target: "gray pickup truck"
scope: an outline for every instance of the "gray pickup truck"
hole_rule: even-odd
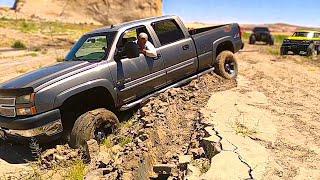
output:
[[[36,139],[41,143],[56,140],[69,132],[69,143],[74,147],[80,146],[83,141],[93,138],[100,140],[116,127],[118,120],[115,112],[124,111],[142,103],[147,99],[170,88],[182,85],[206,73],[214,71],[223,77],[230,79],[236,78],[238,71],[237,62],[233,54],[243,48],[239,24],[231,24],[188,30],[177,16],[162,16],[115,25],[99,29],[84,35],[77,41],[66,57],[64,62],[40,69],[11,80],[0,85],[0,137],[10,141],[26,142],[31,139]],[[137,35],[142,32],[146,33],[149,37],[149,41],[156,47],[157,57],[151,58],[139,52],[136,41]]]

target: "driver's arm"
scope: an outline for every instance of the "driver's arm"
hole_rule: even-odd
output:
[[[153,58],[158,56],[157,55],[156,49],[153,44],[148,41],[146,44],[146,52],[145,50],[146,56]]]

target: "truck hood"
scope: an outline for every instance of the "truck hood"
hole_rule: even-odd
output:
[[[293,36],[289,37],[286,39],[291,40],[302,40],[300,41],[307,40],[320,40],[320,38],[314,38],[300,37],[291,37]]]
[[[0,89],[14,89],[25,88],[29,88],[29,87],[34,89],[39,86],[43,84],[52,80],[57,79],[61,76],[68,74],[72,75],[76,73],[76,70],[78,70],[88,66],[93,63],[91,63],[83,61],[66,61],[55,65],[43,68],[29,73],[18,77],[8,81],[2,84],[0,84]]]

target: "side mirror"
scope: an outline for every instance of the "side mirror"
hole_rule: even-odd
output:
[[[139,47],[137,44],[138,43],[132,42],[127,42],[124,47],[125,55],[126,53],[127,58],[136,58],[140,56]]]

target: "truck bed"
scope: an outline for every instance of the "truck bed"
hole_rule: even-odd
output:
[[[210,62],[215,62],[212,60],[215,60],[216,56],[216,51],[218,47],[215,46],[221,43],[218,42],[222,40],[225,42],[229,42],[229,44],[225,44],[222,46],[229,46],[229,45],[233,47],[235,45],[236,47],[233,52],[237,52],[241,47],[242,46],[241,35],[240,29],[238,24],[234,23],[235,24],[227,24],[196,29],[193,29],[189,31],[193,40],[195,44],[198,56],[199,62],[199,70],[203,70],[211,67],[214,65]],[[235,37],[238,33],[238,37],[235,38]]]
[[[195,35],[203,32],[211,30],[225,26],[229,25],[228,24],[225,24],[221,25],[213,26],[201,28],[193,28],[189,30],[189,34],[191,35]]]

